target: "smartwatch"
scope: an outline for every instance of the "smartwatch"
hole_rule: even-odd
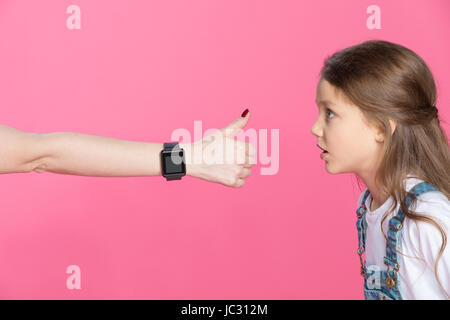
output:
[[[178,142],[168,142],[164,144],[164,149],[160,152],[161,158],[162,176],[166,178],[167,181],[174,180],[180,180],[186,173],[186,168],[184,150],[179,147]]]

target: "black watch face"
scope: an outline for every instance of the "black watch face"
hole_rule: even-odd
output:
[[[185,172],[185,164],[182,160],[182,151],[177,151],[179,152],[174,152],[173,154],[169,153],[164,154],[164,163],[163,163],[165,171],[165,174],[181,174]]]

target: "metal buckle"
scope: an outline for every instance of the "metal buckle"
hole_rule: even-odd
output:
[[[398,271],[400,267],[398,263],[389,258],[385,256],[384,258],[390,261],[394,264],[394,270]],[[384,261],[384,262],[388,267],[388,271],[390,266],[390,265]]]
[[[386,285],[389,289],[393,289],[396,283],[395,279],[388,275],[386,279]]]
[[[360,218],[364,215],[367,210],[365,206],[363,205],[362,205],[357,209],[356,214],[357,212],[357,217]],[[360,214],[358,213],[361,212]]]
[[[361,265],[360,269],[360,273],[365,279],[365,272],[364,263],[362,258],[363,248],[358,248],[357,252],[359,256],[360,260],[360,265]]]
[[[392,278],[389,274],[389,266],[390,268],[389,264],[387,267],[386,276],[387,274],[385,282],[387,287],[391,290],[392,289],[395,287],[397,279],[397,274],[394,267],[393,273],[393,277]],[[398,269],[397,270],[398,272]]]
[[[391,221],[389,223],[389,229],[393,231],[394,232],[396,232],[402,229],[403,225],[403,221],[401,220],[396,216],[395,216],[391,218],[391,220],[393,219],[397,220],[398,222],[399,220],[399,223],[396,229],[391,225]]]

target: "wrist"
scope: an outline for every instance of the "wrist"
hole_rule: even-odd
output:
[[[178,143],[179,147],[184,150],[185,163],[186,167],[186,175],[192,176],[195,177],[195,166],[193,165],[192,158],[193,155],[192,154],[193,150],[192,143]]]

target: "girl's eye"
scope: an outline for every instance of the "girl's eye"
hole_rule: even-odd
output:
[[[328,112],[331,112],[333,115],[334,118],[334,112],[331,110],[327,108],[326,110],[326,114],[328,115]],[[327,117],[327,119],[329,119],[328,116]]]

